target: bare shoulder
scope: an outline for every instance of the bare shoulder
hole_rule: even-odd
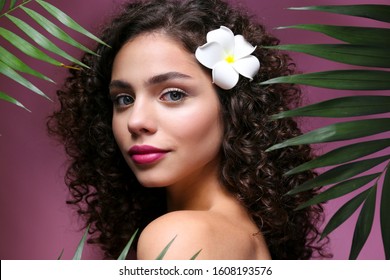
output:
[[[252,235],[243,233],[241,228],[231,223],[225,218],[215,214],[205,211],[175,211],[162,216],[150,223],[142,232],[138,241],[137,256],[138,259],[155,259],[166,246],[169,242],[173,241],[169,249],[163,259],[189,259],[199,252],[197,259],[245,259],[252,258],[254,245],[250,239]]]
[[[165,259],[189,259],[206,246],[208,246],[212,232],[207,216],[197,211],[175,211],[164,215],[151,222],[142,232],[138,241],[137,256],[138,259],[155,259],[170,241],[174,240],[171,245],[164,258]]]

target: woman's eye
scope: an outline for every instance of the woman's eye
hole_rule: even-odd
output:
[[[116,96],[114,101],[116,106],[126,106],[130,105],[134,103],[134,98],[132,96],[128,95],[120,95]]]
[[[166,93],[163,93],[160,99],[167,102],[178,102],[182,100],[186,95],[187,94],[183,91],[178,89],[169,89],[164,92]]]

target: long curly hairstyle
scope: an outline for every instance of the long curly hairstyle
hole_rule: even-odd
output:
[[[147,32],[162,32],[175,40],[191,53],[195,53],[196,48],[206,42],[206,33],[223,25],[229,28],[236,34],[241,34],[253,45],[258,46],[253,54],[261,61],[261,69],[252,82],[242,78],[232,90],[218,90],[224,124],[224,137],[221,149],[220,181],[242,204],[250,214],[265,238],[273,259],[309,259],[315,255],[325,256],[325,242],[319,242],[319,224],[323,219],[323,208],[319,205],[308,207],[298,211],[293,210],[301,203],[313,197],[316,191],[309,191],[293,196],[284,195],[292,188],[316,176],[311,171],[289,176],[282,175],[295,166],[311,159],[313,154],[308,146],[291,147],[270,152],[264,152],[271,145],[301,134],[296,121],[289,119],[269,121],[270,115],[292,108],[299,103],[301,92],[296,86],[288,84],[261,86],[260,82],[271,78],[294,73],[294,65],[287,54],[261,47],[276,45],[280,42],[265,30],[264,26],[243,9],[231,6],[222,0],[158,0],[142,1],[137,0],[123,5],[117,16],[106,24],[101,37],[110,47],[101,44],[95,48],[98,55],[84,54],[82,61],[91,68],[71,71],[63,88],[57,92],[61,107],[49,117],[48,128],[51,134],[57,136],[64,145],[70,161],[65,180],[71,195],[67,203],[75,205],[79,214],[85,218],[85,224],[91,224],[89,242],[99,244],[104,251],[106,258],[116,258],[136,229],[143,229],[150,221],[167,212],[164,188],[143,188],[124,160],[114,139],[111,125],[112,117],[112,104],[108,91],[113,61],[120,48],[128,41],[138,35]]]

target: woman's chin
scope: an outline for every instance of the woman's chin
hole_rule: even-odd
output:
[[[139,183],[144,187],[149,188],[156,188],[165,187],[170,184],[167,182],[163,180],[159,179],[155,180],[149,178],[147,179],[138,179]]]

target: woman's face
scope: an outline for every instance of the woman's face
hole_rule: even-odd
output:
[[[219,162],[219,153],[222,141],[223,127],[220,115],[220,103],[209,73],[205,72],[196,60],[194,55],[189,53],[173,40],[163,34],[152,33],[138,36],[123,46],[114,60],[110,89],[110,94],[113,100],[113,116],[112,125],[115,138],[126,161],[142,185],[152,187],[192,184],[216,175]]]

